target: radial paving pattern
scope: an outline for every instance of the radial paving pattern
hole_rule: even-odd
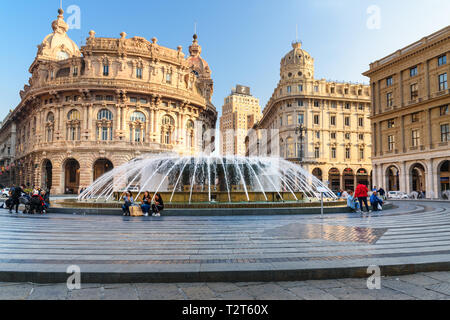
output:
[[[148,281],[245,280],[283,280],[283,274],[288,278],[295,277],[293,271],[298,271],[297,276],[305,278],[300,271],[316,271],[316,276],[327,271],[322,277],[332,277],[330,270],[336,270],[367,267],[371,265],[389,266],[418,265],[429,263],[448,265],[450,261],[450,203],[438,202],[398,202],[399,208],[370,216],[365,216],[342,214],[326,216],[323,220],[318,216],[178,217],[143,218],[60,215],[42,216],[9,215],[5,210],[0,211],[0,277],[3,281],[24,279],[50,282],[61,280],[68,266],[79,265],[87,281]],[[338,276],[348,276],[341,272]]]

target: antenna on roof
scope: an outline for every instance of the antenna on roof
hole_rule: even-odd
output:
[[[197,34],[197,22],[194,22],[194,34]]]
[[[63,2],[64,1],[60,0],[60,9],[64,8],[63,7]]]
[[[296,41],[298,44],[298,24],[296,24]]]

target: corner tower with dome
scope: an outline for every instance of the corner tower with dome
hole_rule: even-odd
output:
[[[342,189],[354,189],[357,183],[371,184],[371,146],[372,142],[370,120],[370,87],[366,85],[347,82],[328,81],[324,79],[316,79],[314,60],[310,54],[302,48],[302,43],[298,41],[292,43],[292,49],[281,59],[280,68],[280,80],[263,112],[263,117],[249,134],[249,141],[258,140],[258,147],[248,151],[250,155],[266,150],[271,155],[278,155],[293,162],[299,163],[308,171],[324,182],[328,182],[330,187],[335,191]],[[254,134],[257,138],[250,137]]]
[[[208,146],[214,145],[214,131],[217,119],[217,112],[211,101],[214,86],[209,65],[201,56],[201,48],[196,34],[189,49],[189,56],[185,56],[181,46],[172,49],[159,45],[156,38],[149,40],[139,36],[129,37],[123,31],[118,38],[99,37],[91,30],[84,46],[80,48],[68,36],[69,27],[60,8],[57,19],[51,24],[53,32],[47,36],[39,46],[36,57],[29,69],[31,76],[28,83],[20,93],[21,101],[8,117],[17,125],[16,159],[12,166],[16,183],[23,183],[29,186],[39,185],[55,194],[71,193],[75,194],[111,169],[147,153],[174,152],[183,155],[193,155],[214,150]]]

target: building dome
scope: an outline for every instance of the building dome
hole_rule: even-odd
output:
[[[302,46],[301,42],[294,42],[292,45],[293,49],[281,59],[281,75],[282,79],[287,79],[295,77],[310,78],[314,78],[314,59],[310,56],[311,55],[300,47]]]
[[[200,45],[198,43],[198,38],[196,34],[193,37],[193,42],[191,46],[189,48],[190,56],[187,60],[189,64],[193,69],[197,75],[208,78],[211,76],[211,72],[210,68],[208,64],[201,56],[202,49]]]
[[[38,58],[48,60],[64,60],[73,57],[80,57],[81,53],[78,47],[75,42],[70,39],[67,35],[69,28],[68,24],[64,21],[63,10],[59,8],[58,12],[59,14],[56,20],[52,22],[53,33],[47,35],[43,41],[38,47]]]

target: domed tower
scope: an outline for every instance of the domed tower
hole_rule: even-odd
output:
[[[288,80],[293,78],[312,79],[314,78],[314,59],[310,55],[310,54],[301,48],[302,43],[297,41],[292,44],[293,49],[286,55],[282,58],[281,63],[281,70],[280,75],[282,80]]]
[[[211,70],[207,62],[201,57],[202,47],[198,43],[198,38],[197,34],[194,34],[192,44],[189,48],[190,55],[187,60],[191,68],[193,73],[198,77],[199,83],[199,88],[203,96],[209,101],[211,101],[214,89],[213,81],[211,77]]]
[[[77,45],[68,37],[67,32],[69,28],[68,24],[64,20],[63,9],[58,9],[58,15],[57,20],[53,21],[52,24],[53,33],[47,35],[43,41],[38,47],[38,51],[36,59],[43,60],[50,60],[54,61],[65,60],[74,57],[80,57],[81,53]]]

